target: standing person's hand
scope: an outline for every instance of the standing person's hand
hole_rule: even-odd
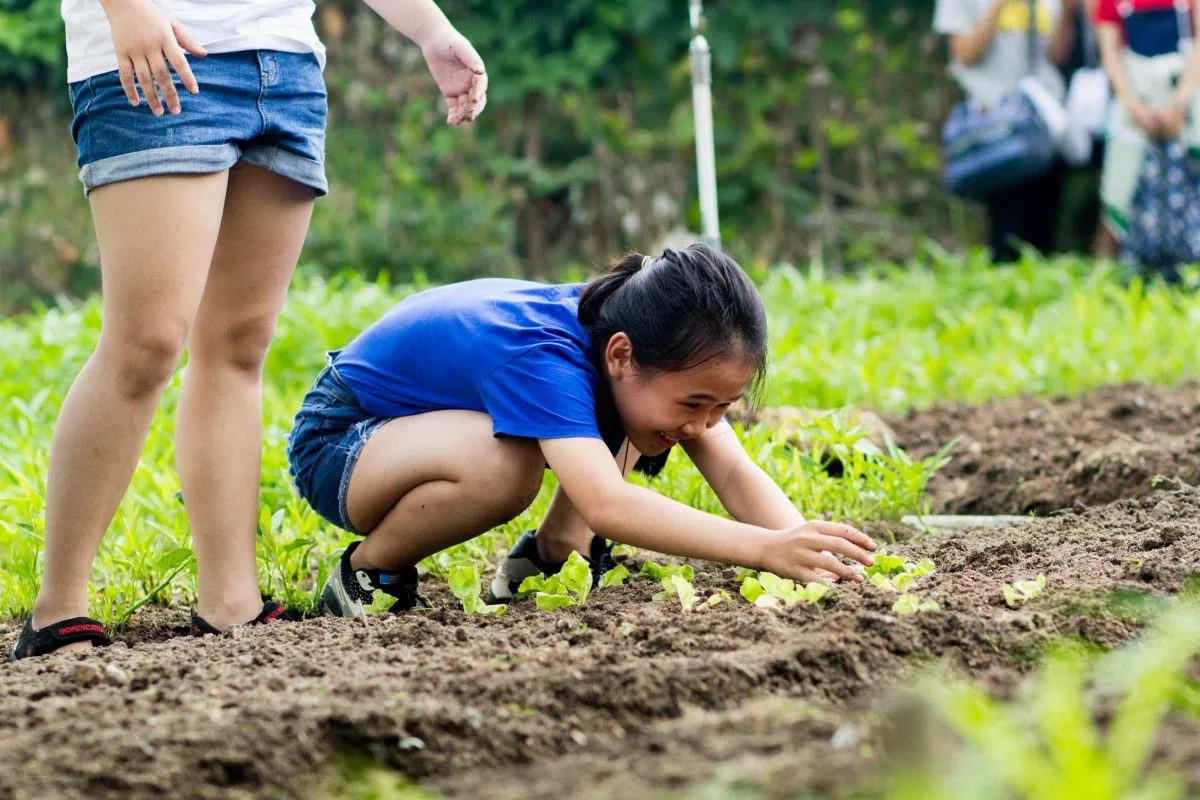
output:
[[[1157,111],[1162,139],[1177,139],[1182,132],[1186,116],[1186,110],[1185,105],[1177,101],[1173,101]]]
[[[180,104],[168,64],[174,68],[184,86],[194,95],[200,91],[185,56],[185,52],[201,57],[207,54],[184,26],[169,17],[149,0],[109,0],[103,5],[111,27],[121,83],[130,104],[136,106],[140,103],[136,88],[139,83],[149,106],[156,116],[164,113],[159,91],[173,115],[181,112]]]
[[[1162,121],[1156,111],[1139,102],[1129,108],[1129,112],[1132,119],[1150,138],[1159,138],[1162,134]]]
[[[787,578],[805,581],[829,581],[828,574],[854,581],[862,581],[861,569],[843,563],[833,554],[839,554],[866,565],[873,564],[875,544],[868,536],[849,525],[820,521],[811,521],[790,530],[780,532],[765,546],[760,563],[762,569]]]
[[[450,107],[446,123],[453,125],[474,121],[485,107],[488,78],[483,61],[470,42],[452,27],[447,26],[428,40],[421,49],[431,74]]]

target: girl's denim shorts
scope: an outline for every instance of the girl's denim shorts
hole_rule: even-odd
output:
[[[370,437],[390,420],[374,416],[361,408],[353,391],[336,371],[333,361],[339,351],[333,351],[327,355],[327,362],[304,399],[287,439],[287,453],[290,475],[298,494],[328,521],[354,534],[365,535],[349,522],[346,507],[347,491],[356,462]]]
[[[152,175],[221,172],[244,160],[312,188],[319,197],[329,193],[325,173],[326,87],[316,55],[262,49],[187,57],[200,91],[196,96],[189,93],[172,69],[172,78],[180,100],[181,113],[173,116],[165,105],[162,116],[154,116],[138,84],[139,106],[129,105],[116,70],[68,84],[74,112],[71,134],[78,149],[78,163],[85,196],[93,189],[103,185]]]

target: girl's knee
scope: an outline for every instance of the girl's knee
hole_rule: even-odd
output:
[[[128,400],[140,400],[160,394],[170,380],[178,365],[186,342],[186,325],[144,325],[138,329],[102,337],[99,351],[116,382],[119,393]]]
[[[199,326],[193,337],[191,357],[203,362],[232,368],[239,371],[257,375],[262,371],[268,350],[276,328],[276,317],[271,315],[250,317],[218,326],[213,330],[205,330]]]

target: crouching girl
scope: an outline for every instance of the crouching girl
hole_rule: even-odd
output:
[[[418,605],[416,562],[510,520],[530,506],[549,467],[560,485],[538,530],[523,535],[502,563],[490,588],[493,599],[508,600],[525,576],[557,570],[573,550],[586,556],[597,574],[611,566],[610,540],[663,553],[759,568],[799,580],[859,579],[859,569],[835,556],[870,565],[873,541],[849,525],[805,521],[781,490],[751,461],[723,416],[731,404],[760,386],[766,366],[767,324],[763,303],[737,262],[704,245],[654,258],[633,254],[588,284],[550,285],[507,279],[486,279],[444,286],[409,296],[340,351],[333,352],[304,401],[288,439],[289,466],[298,491],[325,519],[364,538],[347,548],[323,589],[320,606],[326,614],[357,617],[378,590],[397,598],[393,611]],[[677,444],[692,459],[733,519],[707,514],[625,480],[635,466],[654,474]]]

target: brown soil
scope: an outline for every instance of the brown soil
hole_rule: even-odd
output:
[[[941,470],[929,486],[937,514],[1043,514],[1079,503],[1089,506],[1151,493],[1156,476],[1178,478],[1190,485],[1200,484],[1200,385],[1191,384],[1169,389],[1133,385],[1100,389],[1078,398],[1016,398],[975,406],[944,403],[889,419],[900,445],[914,456],[927,457],[958,437],[951,463]]]
[[[657,587],[645,581],[595,592],[586,607],[545,614],[524,603],[498,619],[465,618],[445,592],[435,592],[432,611],[354,621],[315,619],[194,640],[173,635],[183,624],[183,612],[157,610],[141,616],[116,646],[92,653],[28,660],[0,668],[0,798],[87,797],[322,797],[330,789],[323,776],[345,755],[363,756],[418,780],[430,790],[458,797],[625,798],[659,792],[690,796],[800,797],[837,795],[860,787],[886,749],[903,749],[904,741],[889,742],[879,709],[899,677],[918,664],[943,660],[1008,692],[1046,643],[1067,634],[1108,647],[1126,643],[1141,629],[1136,615],[1116,611],[1105,599],[1115,590],[1154,595],[1173,595],[1200,570],[1200,490],[1185,488],[1001,528],[926,535],[895,547],[909,557],[931,556],[940,568],[918,590],[942,604],[942,613],[899,618],[889,611],[893,597],[871,588],[840,587],[829,605],[776,612],[752,607],[737,597],[732,570],[701,564],[695,582],[702,595],[720,586],[735,594],[735,602],[692,613],[650,599]],[[1184,770],[1193,793],[1200,793],[1200,719],[1175,717],[1159,758]],[[1000,601],[1001,584],[1042,572],[1050,579],[1044,598],[1012,611]]]

